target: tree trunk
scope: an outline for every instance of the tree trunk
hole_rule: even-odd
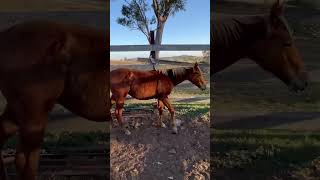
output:
[[[156,27],[158,27],[156,32],[155,43],[157,45],[161,45],[162,41],[162,37],[165,24],[165,22],[158,22],[158,26]],[[159,60],[159,56],[160,52],[158,50],[157,52],[156,50],[155,55],[156,60]]]

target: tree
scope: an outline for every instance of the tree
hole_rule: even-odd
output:
[[[117,20],[118,24],[128,27],[128,28],[141,31],[146,37],[150,45],[151,41],[150,32],[155,25],[154,31],[155,29],[156,31],[155,44],[161,45],[162,41],[162,37],[166,21],[167,21],[170,16],[174,16],[177,12],[186,10],[185,9],[186,0],[152,0],[151,7],[146,0],[130,0],[132,1],[125,0],[125,4],[122,7],[121,13],[123,17],[119,17]],[[159,52],[156,52],[156,59],[159,59]],[[152,10],[151,17],[150,14],[150,10]]]

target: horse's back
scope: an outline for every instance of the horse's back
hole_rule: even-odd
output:
[[[133,69],[125,68],[119,68],[114,70],[113,69],[110,73],[110,77],[111,83],[116,81],[120,81],[129,76],[132,76],[132,80],[134,77],[135,79],[139,78],[148,77],[152,77],[157,75],[157,72],[155,71],[146,71]]]
[[[256,15],[234,15],[219,14],[212,16],[214,17],[212,27],[211,36],[213,43],[213,50],[219,51],[222,49],[232,48],[234,46],[241,46],[245,43],[247,39],[242,39],[244,34],[247,36],[244,38],[249,38],[256,35],[252,33],[254,33],[256,29],[260,29],[264,25],[264,21],[268,16],[264,14]]]
[[[172,87],[172,83],[169,78],[165,75],[155,70],[147,71],[124,68],[112,70],[110,75],[111,85],[111,90],[113,94],[120,94],[122,95],[128,93],[133,97],[141,100],[145,100],[158,97],[163,96],[163,92],[166,95],[170,94]],[[162,89],[158,87],[165,84],[170,84],[169,90],[164,92],[158,90]]]

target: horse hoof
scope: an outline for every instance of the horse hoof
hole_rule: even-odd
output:
[[[178,131],[177,127],[174,127],[172,130],[173,135],[174,134],[178,134]]]
[[[166,125],[162,122],[161,121],[160,127],[162,128],[166,128]]]
[[[153,121],[152,126],[158,126],[158,123],[154,122]]]
[[[125,132],[126,135],[131,135],[131,132],[130,131],[126,129]]]

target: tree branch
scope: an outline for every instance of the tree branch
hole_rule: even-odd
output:
[[[153,9],[155,14],[157,18],[158,20],[160,15],[159,9],[159,5],[157,0],[153,0]]]

